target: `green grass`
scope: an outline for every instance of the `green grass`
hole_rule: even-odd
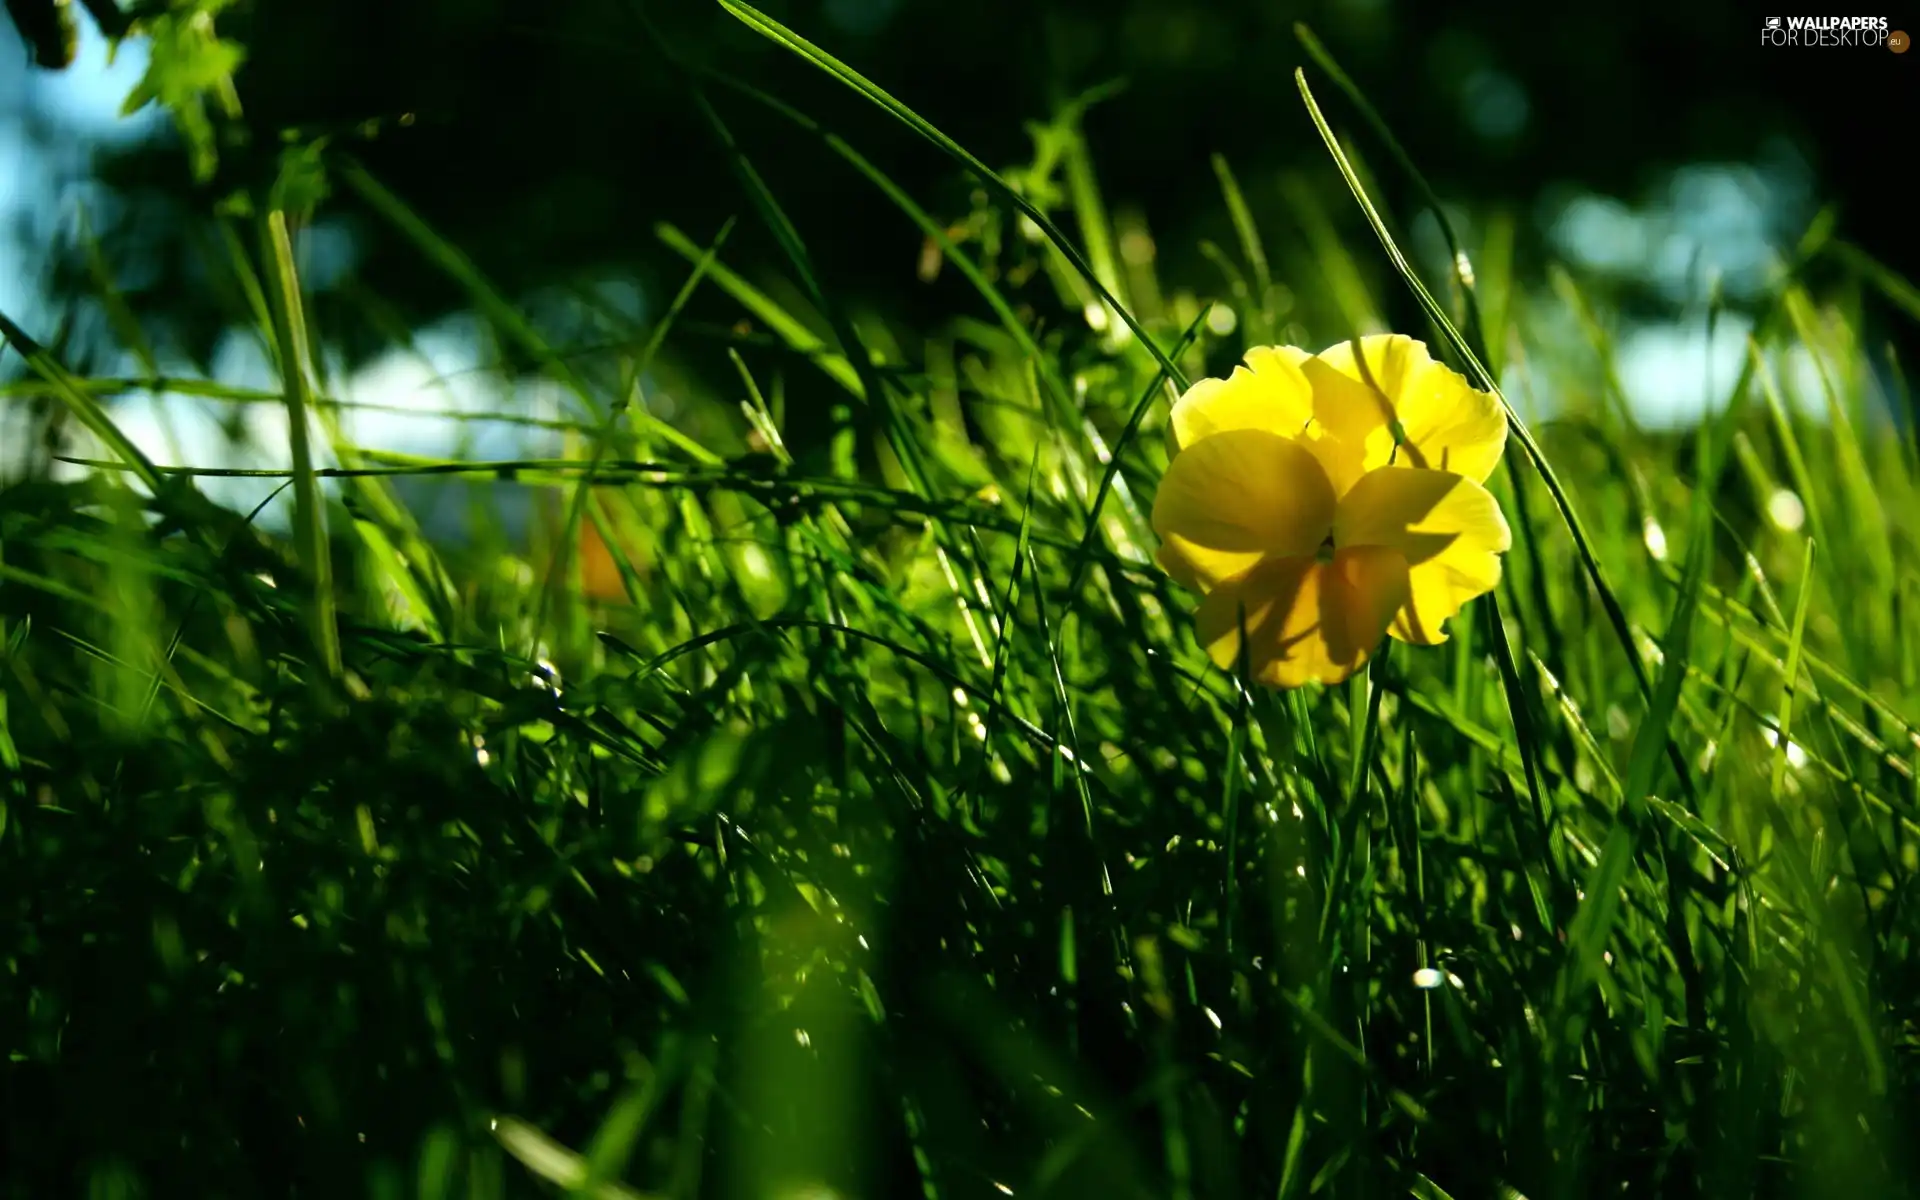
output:
[[[1423,278],[1373,199],[1364,157],[1417,168],[1317,41],[1301,93],[1364,222],[1294,180],[1297,229],[1262,228],[1230,163],[1214,164],[1235,246],[1210,248],[1219,280],[1138,283],[1073,107],[1041,131],[1031,169],[995,174],[910,107],[742,3],[727,8],[923,135],[992,193],[964,234],[905,195],[840,132],[724,74],[687,74],[742,185],[730,204],[780,251],[782,279],[731,264],[731,229],[657,231],[687,268],[660,320],[617,337],[615,386],[581,370],[424,219],[354,162],[331,158],[332,177],[407,234],[511,346],[569,397],[564,459],[431,463],[352,443],[314,351],[285,214],[226,227],[224,275],[285,381],[281,391],[181,384],[215,405],[283,405],[296,416],[291,536],[206,501],[189,470],[154,466],[114,425],[112,400],[160,381],[76,376],[9,320],[3,403],[90,431],[89,469],[56,477],[44,451],[10,453],[0,530],[0,1194],[98,1195],[1202,1197],[1909,1195],[1920,1184],[1914,883],[1920,867],[1920,461],[1891,352],[1868,332],[1914,315],[1914,290],[1819,222],[1778,272],[1721,415],[1679,438],[1636,429],[1620,394],[1605,303],[1564,272],[1550,290],[1517,279],[1512,224],[1444,231],[1454,269]],[[1175,391],[1297,321],[1314,349],[1389,310],[1474,379],[1556,397],[1556,419],[1516,433],[1494,487],[1516,532],[1501,589],[1469,606],[1441,649],[1397,647],[1344,687],[1246,692],[1194,645],[1188,597],[1151,567],[1150,509]],[[807,245],[861,231],[795,229],[726,122],[736,105],[770,106],[812,138],[842,186],[877,186],[977,295],[938,327],[902,330],[841,302]],[[462,544],[435,544],[400,493],[464,480],[537,492],[542,522],[522,545],[482,522]],[[712,346],[694,315],[752,322],[688,422],[648,415],[657,378]],[[624,599],[585,597],[577,530],[611,549]],[[1550,351],[1536,335],[1557,303],[1585,321],[1586,348]],[[1819,393],[1789,394],[1788,354],[1811,355]],[[1768,517],[1789,489],[1805,522]]]

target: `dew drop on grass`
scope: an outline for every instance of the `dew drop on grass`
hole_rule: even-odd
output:
[[[1665,561],[1668,553],[1667,539],[1663,527],[1650,516],[1645,519],[1643,530],[1643,538],[1648,551],[1655,560]]]
[[[1789,738],[1786,745],[1786,757],[1789,766],[1795,769],[1803,767],[1807,761],[1807,754],[1801,746]],[[1780,740],[1778,729],[1770,724],[1762,727],[1762,736],[1770,748],[1778,748]]]
[[[1616,740],[1624,740],[1633,730],[1633,725],[1631,720],[1623,709],[1616,705],[1609,705],[1606,714],[1606,722],[1609,735]]]
[[[1766,509],[1769,519],[1780,529],[1790,532],[1799,530],[1805,524],[1806,514],[1804,504],[1794,491],[1782,488],[1774,491],[1767,501]]]
[[[1471,261],[1464,250],[1458,250],[1455,256],[1455,264],[1456,270],[1462,283],[1470,288],[1474,285],[1475,277]]]
[[[1446,981],[1443,973],[1436,969],[1429,967],[1417,969],[1413,974],[1413,982],[1416,987],[1423,990],[1432,990],[1440,987]]]

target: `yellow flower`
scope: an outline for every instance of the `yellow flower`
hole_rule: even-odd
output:
[[[1196,624],[1212,658],[1225,668],[1238,666],[1244,627],[1251,675],[1262,683],[1283,687],[1344,681],[1370,657],[1384,635],[1426,646],[1447,640],[1442,626],[1471,599],[1494,588],[1512,535],[1495,500],[1483,486],[1505,449],[1506,419],[1497,401],[1430,356],[1424,344],[1402,335],[1377,335],[1338,345],[1316,356],[1292,347],[1256,347],[1227,379],[1201,379],[1176,402],[1171,416],[1176,453],[1154,502],[1153,527],[1163,540],[1156,559],[1173,577],[1203,593]]]

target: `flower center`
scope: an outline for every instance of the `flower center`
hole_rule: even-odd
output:
[[[1316,557],[1319,562],[1324,564],[1333,562],[1335,552],[1335,546],[1333,538],[1330,533],[1317,550]]]

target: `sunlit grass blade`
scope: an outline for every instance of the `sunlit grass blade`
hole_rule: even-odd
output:
[[[858,380],[862,397],[887,417],[887,426],[902,464],[915,486],[923,490],[927,485],[916,447],[903,431],[893,398],[886,390],[874,368],[873,360],[839,303],[819,279],[811,255],[795,225],[702,90],[694,88],[696,104],[714,134],[748,197],[802,284],[811,302],[822,312],[840,345],[840,351]]]
[[[644,406],[644,395],[618,397],[592,434],[590,463],[571,491],[561,529],[557,553],[548,561],[547,576],[538,592],[532,623],[535,629],[544,628],[546,607],[554,591],[554,581],[571,565],[594,482],[594,471],[612,447],[620,420],[630,411],[636,399]],[[653,365],[654,359],[677,319],[713,266],[734,225],[729,219],[702,254],[651,331],[635,359],[632,370],[636,393]],[[718,461],[717,456],[701,455],[708,462]]]
[[[1314,189],[1303,176],[1289,175],[1283,180],[1282,189],[1320,273],[1321,278],[1345,327],[1364,333],[1379,331],[1381,320],[1358,266]]]
[[[307,571],[314,591],[309,620],[322,665],[330,676],[339,676],[342,666],[336,615],[331,548],[327,530],[326,503],[319,486],[311,441],[311,359],[305,315],[285,215],[277,210],[266,216],[262,258],[273,284],[274,341],[287,407],[295,502],[295,527],[302,567]]]
[[[1237,179],[1224,155],[1215,153],[1211,161],[1245,258],[1252,273],[1255,312],[1261,320],[1249,331],[1254,340],[1270,339],[1272,335],[1273,280],[1265,249],[1256,223]],[[1181,354],[1177,349],[1171,356],[1177,360]]]
[[[988,166],[904,104],[842,62],[741,0],[718,0],[722,7],[749,27],[840,80],[961,163],[1007,202],[1035,223],[1123,321],[1182,391],[1189,383],[1185,375],[1134,318],[1125,305],[1105,287],[1093,266],[1049,218]]]
[[[335,166],[335,172],[371,206],[419,248],[431,262],[469,292],[482,314],[574,394],[587,418],[598,420],[604,416],[590,386],[515,307],[506,300],[466,254],[440,237],[425,220],[356,161],[343,157]],[[707,455],[705,449],[677,429],[640,411],[629,417],[681,450],[697,458]]]
[[[968,281],[989,306],[1007,334],[1014,339],[1038,373],[1063,427],[1069,427],[1072,410],[1070,395],[1052,355],[1042,351],[1000,287],[949,237],[947,229],[888,176],[844,139],[791,106],[730,75],[707,68],[706,74],[764,105],[813,134],[888,198]],[[1178,361],[1181,352],[1178,348],[1170,356]],[[745,294],[736,291],[736,298],[746,302]]]
[[[588,1186],[592,1174],[589,1165],[581,1156],[555,1141],[533,1126],[513,1118],[498,1118],[493,1123],[495,1136],[503,1147],[529,1171],[547,1181],[571,1192],[583,1189],[597,1200],[650,1200],[645,1194],[616,1183],[598,1183]]]
[[[115,280],[84,207],[78,215],[79,237],[85,249],[87,266],[96,292],[122,345],[131,352],[149,378],[158,377],[161,372],[152,342]]]
[[[716,285],[771,329],[795,350],[801,353],[855,398],[866,399],[865,386],[849,362],[782,307],[723,264],[716,261],[708,264],[706,273]],[[705,255],[705,250],[673,225],[663,223],[655,227],[656,234],[664,244],[692,263],[699,263]]]
[[[1312,96],[1303,69],[1295,77],[1313,121],[1392,262],[1434,324],[1445,333],[1453,351],[1466,363],[1480,386],[1498,399],[1506,412],[1510,426],[1545,483],[1574,542],[1578,554],[1644,697],[1651,703],[1652,690],[1622,605],[1594,550],[1590,537],[1572,507],[1571,499],[1532,434],[1501,391],[1499,385],[1413,271],[1360,182]],[[1668,745],[1668,755],[1685,791],[1691,791],[1690,772],[1674,746]]]
[[[1788,637],[1772,739],[1774,744],[1771,767],[1771,789],[1774,802],[1779,804],[1783,791],[1791,743],[1794,702],[1799,678],[1807,618],[1816,586],[1813,571],[1816,541],[1810,537],[1806,542],[1792,624]]]
[[[1111,448],[1108,461],[1089,507],[1081,540],[1082,551],[1089,549],[1099,532],[1099,518],[1107,497],[1111,494],[1121,469],[1123,453],[1132,442],[1154,401],[1171,382],[1162,368],[1157,371],[1131,412],[1127,423]],[[1176,357],[1197,339],[1210,308],[1203,308],[1174,347]],[[1076,568],[1073,585],[1067,590],[1076,592],[1080,573]]]
[[[61,403],[150,489],[159,490],[160,477],[152,462],[119,428],[96,398],[88,391],[50,354],[5,314],[0,312],[0,349],[10,347],[23,357],[32,369],[45,380]]]
[[[1458,286],[1465,318],[1465,334],[1477,343],[1484,357],[1490,354],[1478,299],[1474,269],[1444,204],[1359,86],[1351,79],[1307,25],[1296,21],[1294,28],[1296,36],[1308,53],[1353,103],[1403,171],[1419,190],[1428,209],[1434,216],[1445,240],[1450,258],[1449,268],[1452,280]]]

